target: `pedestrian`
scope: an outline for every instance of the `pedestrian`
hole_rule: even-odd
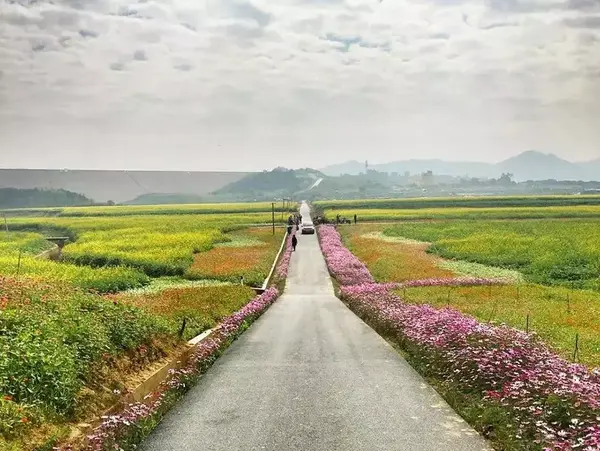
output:
[[[294,235],[296,234],[292,235],[292,246],[294,252],[296,249],[297,243],[298,241],[296,235]]]

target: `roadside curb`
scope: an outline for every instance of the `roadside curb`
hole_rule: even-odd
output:
[[[282,253],[285,247],[287,240],[289,233],[288,235],[287,229],[286,231],[283,238],[278,252],[275,258],[270,271],[267,277],[264,281],[261,287],[261,290],[265,291],[267,288],[271,280],[276,267]]]

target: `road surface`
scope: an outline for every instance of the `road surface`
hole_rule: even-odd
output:
[[[486,444],[388,344],[335,297],[329,275],[315,235],[300,236],[297,250],[292,259],[285,294],[234,343],[181,402],[174,407],[141,447],[145,451],[185,451],[266,450],[279,451],[438,450],[466,451],[487,449]],[[310,215],[304,204],[300,212],[304,218]]]

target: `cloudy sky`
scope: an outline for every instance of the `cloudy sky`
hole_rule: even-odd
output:
[[[443,158],[451,160],[498,161],[528,149],[539,149],[575,161],[600,157],[600,0],[139,0],[0,0],[0,167],[31,167],[220,170],[254,170],[278,166],[317,167],[354,158],[375,163],[408,158]]]

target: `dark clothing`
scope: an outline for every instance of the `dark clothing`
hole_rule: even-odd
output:
[[[294,234],[292,237],[292,245],[293,251],[295,251],[297,244],[298,241],[296,236]]]

